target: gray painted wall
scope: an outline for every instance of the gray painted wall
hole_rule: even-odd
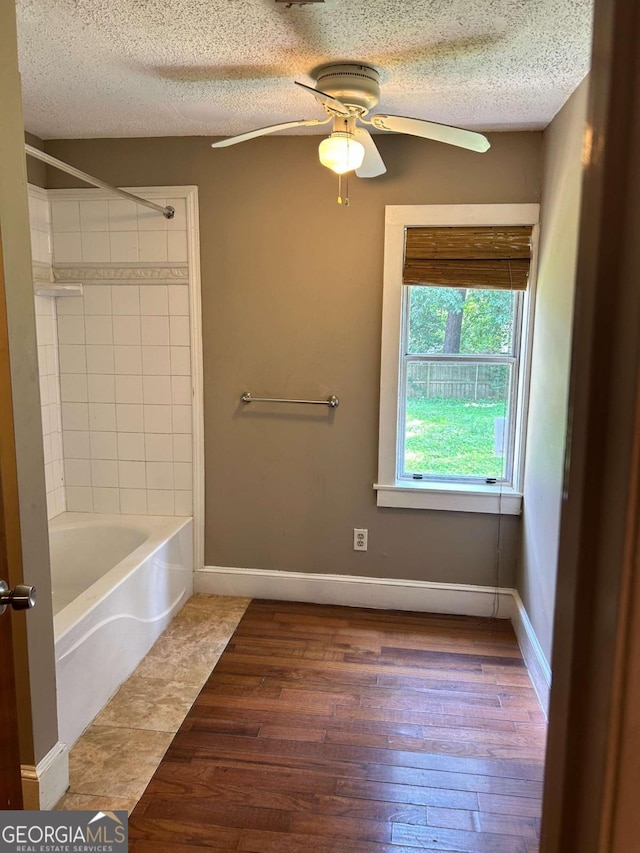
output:
[[[543,170],[540,249],[532,362],[521,553],[517,586],[534,629],[548,661],[551,653],[566,428],[572,320],[582,174],[581,158],[589,81],[585,80],[543,134]]]
[[[45,163],[31,156],[27,156],[26,162],[27,168],[27,178],[29,183],[44,188],[46,187],[47,167]],[[35,148],[44,150],[44,143],[40,138],[29,133],[25,133],[25,142]]]
[[[496,581],[497,516],[377,508],[372,486],[377,476],[378,420],[384,209],[386,204],[539,202],[540,133],[492,134],[492,148],[485,156],[408,137],[381,135],[377,137],[389,174],[369,181],[350,178],[351,207],[337,206],[337,177],[318,164],[317,137],[271,137],[212,152],[207,138],[47,141],[45,150],[116,185],[197,184],[200,193],[206,449],[206,564],[290,570],[493,585]],[[309,397],[338,395],[342,403],[332,418],[325,411],[244,409],[239,396],[247,389],[258,395]],[[505,516],[501,524],[501,585],[513,584],[520,519]],[[369,552],[353,553],[353,527],[369,528]],[[69,176],[48,169],[48,186],[72,186]]]
[[[0,226],[2,237],[13,400],[24,579],[38,588],[38,605],[26,618],[26,644],[24,638],[24,623],[20,622],[16,646],[21,760],[25,765],[39,762],[57,741],[57,719],[48,535],[35,323],[21,95],[18,69],[14,3],[0,3],[0,102],[2,106],[2,132],[0,136]]]

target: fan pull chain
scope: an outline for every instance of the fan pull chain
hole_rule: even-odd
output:
[[[342,174],[338,174],[338,181],[339,185],[337,203],[346,207],[348,207],[350,203],[349,199],[348,182],[348,173],[346,173],[345,178],[345,194],[343,197],[342,190]]]

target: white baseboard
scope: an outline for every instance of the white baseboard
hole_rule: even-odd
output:
[[[194,592],[200,593],[386,609],[489,617],[494,616],[511,619],[523,657],[545,714],[548,714],[551,670],[517,590],[513,589],[407,580],[307,573],[231,567],[215,567],[209,566],[194,573]]]
[[[512,622],[525,663],[537,693],[544,712],[548,717],[549,700],[551,685],[551,669],[533,628],[523,603],[517,591],[513,589],[513,609]]]
[[[53,808],[69,787],[69,757],[67,747],[61,742],[57,742],[54,746],[36,766],[21,765],[21,769],[24,810],[48,810]]]
[[[385,609],[478,616],[511,618],[513,613],[513,589],[429,582],[423,581],[322,574],[228,567],[205,567],[194,574],[194,592],[236,596]]]

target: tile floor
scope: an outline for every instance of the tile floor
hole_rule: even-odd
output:
[[[174,736],[223,651],[251,599],[201,595],[194,595],[167,628],[138,667],[76,743],[70,754],[70,788],[55,808],[62,810],[106,810],[127,809],[130,813],[141,796]]]

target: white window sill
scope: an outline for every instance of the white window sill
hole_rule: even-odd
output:
[[[512,488],[488,485],[462,485],[458,483],[415,482],[399,481],[394,485],[382,484],[373,484],[377,494],[377,505],[384,507],[406,508],[463,512],[511,515],[520,515],[522,504],[522,493],[516,491]]]

